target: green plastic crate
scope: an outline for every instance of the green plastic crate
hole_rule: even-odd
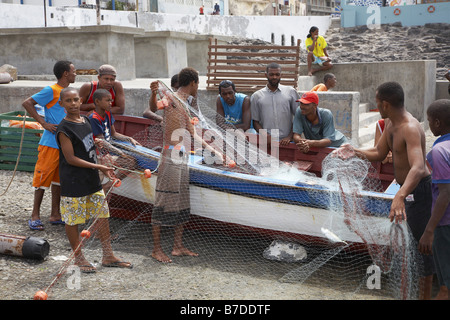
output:
[[[7,170],[13,170],[15,167],[19,153],[22,133],[23,128],[13,128],[9,127],[9,120],[14,120],[23,121],[23,117],[26,112],[20,111],[11,112],[0,114],[0,169]],[[33,172],[37,160],[38,152],[38,145],[42,134],[44,130],[31,129],[25,128],[20,159],[17,170],[22,171],[28,171]],[[27,121],[31,121],[36,122],[33,118],[27,116]]]

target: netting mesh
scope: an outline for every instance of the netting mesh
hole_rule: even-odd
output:
[[[159,94],[166,99],[163,124],[148,127],[132,137],[143,145],[135,146],[125,142],[111,141],[112,145],[122,151],[130,161],[117,161],[117,151],[99,146],[100,157],[115,160],[116,175],[121,177],[120,186],[107,186],[107,201],[111,214],[110,222],[112,249],[126,260],[144,259],[154,255],[155,239],[161,241],[161,249],[174,263],[187,266],[200,266],[279,280],[280,284],[289,283],[315,285],[334,288],[339,299],[347,298],[352,299],[356,293],[395,299],[417,299],[421,264],[415,243],[406,224],[392,224],[387,217],[392,196],[386,195],[369,162],[356,158],[343,160],[329,156],[322,162],[322,172],[320,176],[299,170],[296,164],[278,161],[275,145],[267,146],[263,136],[259,137],[260,148],[256,147],[256,135],[247,135],[233,130],[210,109],[199,102],[189,105],[186,98],[173,93],[162,85]],[[101,244],[91,223],[82,228],[91,230],[93,236],[83,241],[83,252],[88,260],[101,260]],[[179,223],[183,225],[182,246],[189,251],[175,251]],[[204,146],[199,138],[216,148],[216,153]],[[159,237],[155,238],[154,225],[161,229]],[[63,275],[63,268],[55,279]]]

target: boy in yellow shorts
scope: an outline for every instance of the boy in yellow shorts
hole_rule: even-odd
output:
[[[98,170],[110,178],[114,179],[112,168],[97,163],[97,155],[92,130],[89,119],[85,116],[80,115],[81,100],[77,88],[66,88],[61,91],[60,102],[66,111],[66,115],[58,126],[56,137],[60,151],[59,161],[61,193],[61,215],[65,223],[66,233],[75,256],[75,263],[84,273],[95,272],[95,267],[91,265],[83,255],[81,251],[78,225],[83,224],[90,219],[95,220],[91,228],[97,232],[102,245],[103,252],[102,265],[106,267],[132,268],[132,264],[122,261],[113,254],[110,240],[109,221],[109,211],[100,180]]]

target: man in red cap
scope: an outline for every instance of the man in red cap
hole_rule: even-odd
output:
[[[300,108],[297,109],[293,123],[293,139],[300,151],[307,153],[311,147],[338,147],[347,142],[347,138],[339,131],[335,129],[333,116],[330,110],[322,108],[318,108],[319,98],[316,92],[307,92],[302,95],[302,97],[296,101],[300,103]]]

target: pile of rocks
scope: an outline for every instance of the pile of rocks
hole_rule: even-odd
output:
[[[436,60],[436,79],[444,79],[444,75],[450,67],[450,24],[438,23],[421,26],[403,27],[400,22],[395,24],[383,25],[377,28],[369,28],[366,26],[360,26],[352,28],[330,28],[324,36],[328,43],[329,49],[329,53],[335,63],[352,62],[400,61],[413,60]]]
[[[331,26],[324,35],[329,47],[328,51],[334,63],[356,62],[397,61],[420,60],[436,60],[436,79],[445,80],[444,75],[450,67],[450,24],[438,23],[421,26],[403,27],[400,22],[381,26],[377,28],[369,28],[366,26],[360,26],[352,28],[343,28]],[[238,44],[247,45],[272,45],[272,44],[261,40],[253,39],[233,39],[230,43],[234,45]],[[306,63],[306,55],[302,54],[300,59],[301,63]],[[301,39],[303,43],[305,39]]]

